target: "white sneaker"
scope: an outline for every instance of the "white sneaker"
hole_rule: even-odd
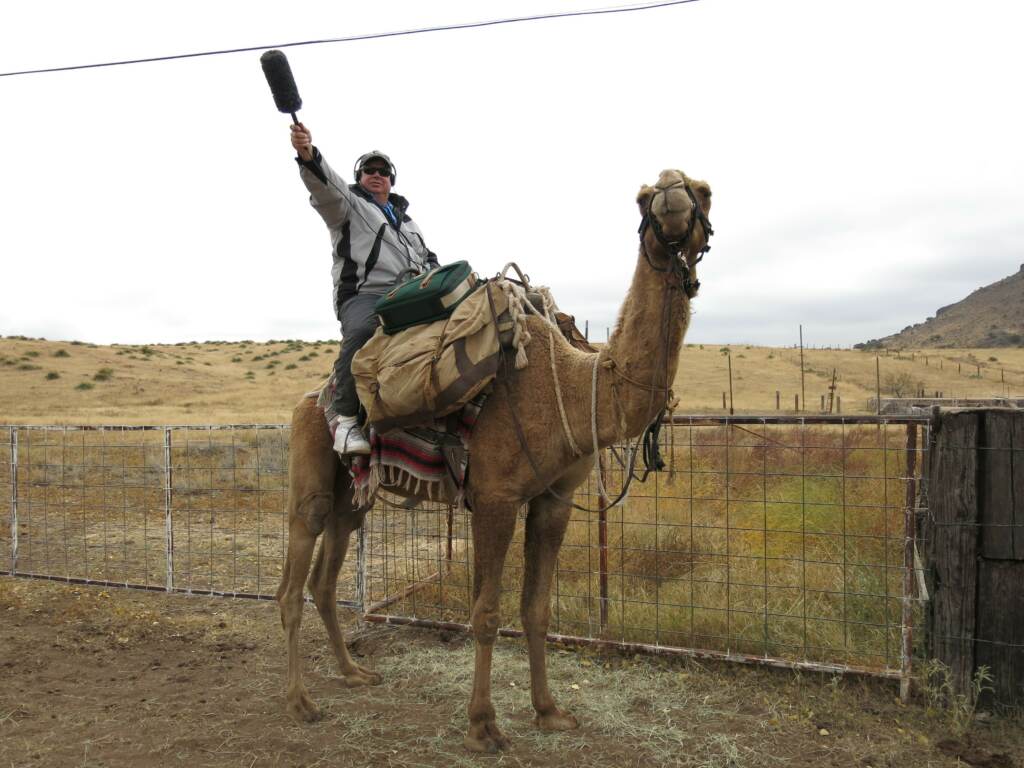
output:
[[[358,454],[370,454],[370,446],[358,424],[358,418],[354,416],[337,416],[334,421],[335,426],[334,449],[341,457]]]

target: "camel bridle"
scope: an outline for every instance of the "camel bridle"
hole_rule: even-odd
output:
[[[664,188],[657,188],[646,203],[638,232],[643,253],[650,267],[655,271],[665,273],[666,281],[677,285],[683,289],[688,298],[693,298],[698,292],[700,285],[699,281],[692,277],[692,270],[686,259],[685,254],[697,225],[701,227],[704,243],[697,253],[694,264],[699,263],[710,249],[709,239],[714,233],[711,223],[698,202],[689,181],[680,180]],[[679,186],[683,187],[691,203],[691,216],[686,230],[680,237],[671,239],[666,236],[659,220],[652,212],[653,204],[658,195],[665,195],[670,190]],[[643,237],[649,227],[656,240],[666,251],[669,256],[669,265],[661,268],[655,264],[647,250]]]
[[[710,249],[709,240],[714,230],[687,181],[678,181],[665,188],[658,188],[645,205],[639,230],[641,249],[647,263],[656,272],[665,273],[665,291],[682,290],[688,299],[693,299],[699,288],[699,281],[693,278],[686,254],[696,226],[700,224],[704,241],[695,258],[695,266]],[[671,389],[667,382],[662,386],[637,381],[622,371],[613,359],[601,352],[595,358],[592,400],[592,425],[595,453],[595,467],[598,455],[596,414],[597,370],[603,366],[628,384],[650,393],[650,406],[659,392],[665,398],[664,407],[645,428],[637,442],[640,449],[632,448],[629,452],[626,480],[618,496],[606,505],[595,510],[580,505],[558,493],[543,477],[541,470],[530,450],[512,398],[511,390],[506,379],[510,371],[505,358],[506,375],[497,379],[504,389],[514,429],[520,446],[536,478],[553,498],[577,510],[590,514],[603,512],[619,504],[627,495],[635,474],[637,455],[642,452],[646,468],[640,481],[645,482],[650,472],[665,468],[658,444],[661,423],[671,407]],[[682,184],[692,205],[690,221],[684,235],[675,239],[669,239],[651,209],[654,198]],[[661,268],[655,264],[647,249],[644,236],[648,226],[669,257],[669,265]],[[661,326],[665,332],[672,321],[673,303],[667,300],[663,304]],[[669,348],[667,342],[662,345],[659,366],[665,368],[667,378]],[[490,307],[493,318],[497,322],[496,310],[491,300]],[[599,479],[599,490],[603,493],[603,482]]]

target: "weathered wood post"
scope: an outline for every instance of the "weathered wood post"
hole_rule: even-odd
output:
[[[953,683],[959,692],[970,692],[970,682],[980,666],[987,666],[993,678],[992,697],[1003,704],[1024,703],[1024,412],[1013,409],[979,409],[941,413],[933,421],[933,442],[929,460],[929,519],[925,521],[927,579],[931,600],[927,615],[929,656],[940,660],[951,669]]]

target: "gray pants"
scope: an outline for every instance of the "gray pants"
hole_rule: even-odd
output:
[[[345,300],[340,309],[342,342],[339,356],[334,365],[334,373],[337,384],[334,396],[334,408],[341,416],[354,416],[358,414],[359,404],[354,379],[351,373],[351,363],[355,354],[373,335],[379,323],[374,307],[380,296],[369,294],[357,294]]]

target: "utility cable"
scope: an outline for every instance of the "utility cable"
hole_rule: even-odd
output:
[[[584,10],[542,14],[410,29],[286,43],[209,51],[78,65],[6,72],[0,73],[0,77],[7,77],[89,69],[194,58],[209,56],[313,45],[350,42],[413,35],[434,32],[461,30],[532,21],[633,12],[692,3],[699,0],[659,0],[661,1]]]

